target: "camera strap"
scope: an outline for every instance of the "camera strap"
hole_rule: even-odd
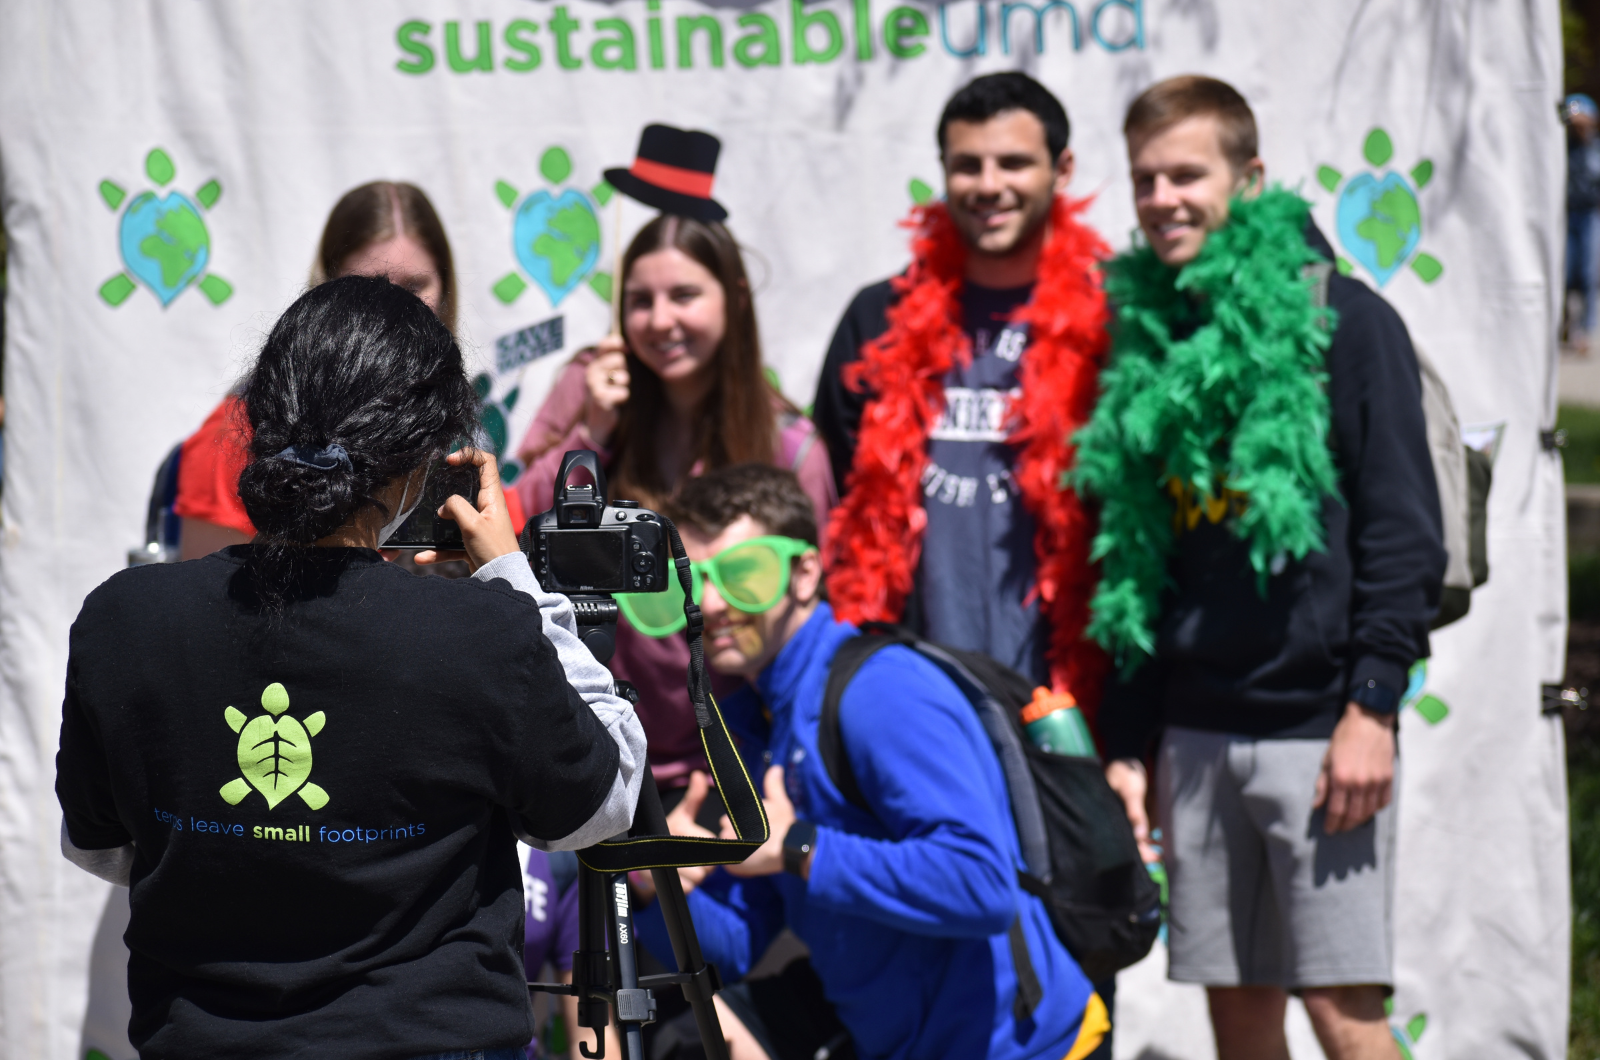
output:
[[[613,873],[647,869],[736,864],[745,860],[770,837],[770,829],[763,803],[709,690],[702,639],[703,614],[693,599],[690,563],[675,524],[662,515],[661,521],[668,533],[677,575],[683,590],[686,625],[684,632],[689,648],[688,689],[707,762],[737,839],[641,834],[641,816],[636,812],[634,825],[626,838],[606,841],[577,852],[583,864],[596,871]]]

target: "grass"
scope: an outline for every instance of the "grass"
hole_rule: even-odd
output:
[[[1600,1055],[1600,741],[1592,732],[1586,736],[1575,735],[1568,748],[1569,817],[1572,866],[1573,959],[1569,1060],[1593,1060]]]
[[[1566,712],[1572,904],[1572,961],[1569,1060],[1595,1060],[1600,1057],[1600,724],[1589,716],[1590,712]],[[1567,483],[1600,483],[1600,409],[1564,406],[1558,410],[1557,428],[1566,432],[1563,460]],[[1600,623],[1600,553],[1569,553],[1569,613],[1573,623]],[[1600,714],[1600,679],[1591,645],[1594,638],[1593,625],[1569,638],[1569,680],[1589,687]]]
[[[1557,429],[1566,432],[1566,443],[1562,454],[1566,481],[1570,483],[1600,483],[1600,409],[1563,405],[1558,409]]]

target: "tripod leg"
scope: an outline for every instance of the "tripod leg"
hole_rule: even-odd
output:
[[[676,869],[653,869],[652,875],[674,952],[674,958],[680,971],[695,973],[707,968],[695,934],[680,880]],[[728,1049],[712,999],[716,988],[716,978],[713,968],[711,977],[701,977],[682,986],[684,997],[690,1002],[707,1060],[729,1060]]]
[[[632,921],[626,874],[618,874],[608,878],[612,899],[617,979],[616,1004],[618,1023],[623,1035],[622,1047],[625,1060],[644,1060],[642,1040],[642,1025],[655,1019],[655,1003],[650,991],[639,989],[635,948],[636,942]]]
[[[677,869],[651,869],[678,970],[692,974],[693,979],[682,986],[683,994],[694,1012],[707,1060],[729,1060],[727,1047],[712,999],[719,984],[714,969],[706,964],[695,933]],[[658,791],[652,776],[648,774],[641,790],[636,817],[636,827],[642,828],[642,834],[666,834],[668,830]]]
[[[579,1040],[580,1055],[593,1060],[601,1060],[605,1054],[604,1028],[609,1024],[609,1007],[604,997],[593,997],[594,992],[608,992],[611,988],[610,954],[607,949],[610,901],[604,876],[580,864],[578,877],[579,931],[579,950],[574,953],[573,984],[578,1004],[578,1027],[573,1028],[574,1039],[581,1036],[580,1027],[596,1030],[595,1049]]]

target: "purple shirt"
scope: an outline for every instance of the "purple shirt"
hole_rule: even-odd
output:
[[[579,939],[578,890],[575,882],[569,881],[566,891],[558,891],[550,867],[549,856],[544,852],[519,844],[519,850],[526,850],[523,874],[525,915],[524,960],[528,981],[537,980],[545,964],[550,964],[559,972],[570,970]]]

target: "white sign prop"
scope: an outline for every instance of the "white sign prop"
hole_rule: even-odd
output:
[[[854,290],[904,266],[906,208],[941,189],[933,132],[943,100],[971,75],[1015,67],[1034,73],[1065,101],[1074,123],[1075,194],[1096,197],[1088,218],[1117,246],[1134,226],[1119,124],[1128,101],[1156,78],[1197,71],[1231,80],[1256,107],[1269,176],[1308,196],[1348,270],[1385,293],[1446,377],[1463,423],[1488,430],[1498,449],[1489,523],[1492,574],[1467,619],[1436,636],[1428,678],[1404,716],[1395,1033],[1412,1057],[1564,1056],[1569,922],[1561,737],[1557,719],[1540,715],[1540,684],[1560,678],[1564,621],[1562,488],[1558,457],[1540,445],[1553,414],[1564,160],[1554,106],[1561,89],[1558,4],[1277,3],[1144,0],[719,0],[434,0],[78,2],[0,6],[0,202],[11,241],[5,360],[8,415],[0,583],[0,1054],[54,1060],[130,1056],[117,1006],[117,929],[126,901],[60,858],[53,774],[68,628],[84,597],[142,541],[145,505],[157,463],[222,397],[276,316],[303,288],[326,211],[347,188],[381,177],[418,183],[441,211],[460,270],[463,336],[481,368],[506,459],[566,355],[605,333],[616,248],[651,214],[604,185],[602,169],[631,162],[640,127],[653,121],[710,130],[725,141],[715,189],[750,257],[768,359],[790,397],[806,406],[833,325]],[[1131,1056],[1156,1039],[1160,1013],[1128,995],[1117,1052]],[[1186,1056],[1211,1049],[1202,1023]],[[216,817],[223,805],[174,809]]]

